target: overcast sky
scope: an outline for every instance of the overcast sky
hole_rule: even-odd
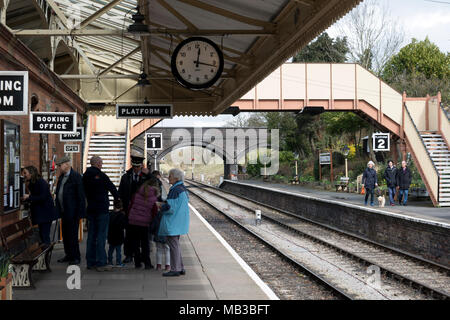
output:
[[[426,36],[439,47],[442,52],[450,52],[450,0],[435,1],[417,0],[379,0],[386,1],[390,8],[392,17],[401,21],[405,32],[405,42],[403,45],[410,43],[412,38],[420,40],[424,40]],[[223,126],[228,121],[234,117],[230,115],[223,115],[215,117],[173,117],[175,119],[165,120],[156,126],[199,127]],[[337,29],[332,26],[326,31],[333,37],[339,36]]]

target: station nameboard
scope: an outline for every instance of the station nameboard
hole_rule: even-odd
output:
[[[28,114],[28,80],[29,78],[28,71],[0,71],[0,115],[24,115]]]
[[[60,136],[60,140],[61,142],[78,141],[84,141],[84,127],[77,127],[77,130],[75,134],[71,133],[65,134],[61,134]]]
[[[122,118],[127,119],[132,119],[155,118],[172,118],[172,114],[173,106],[172,104],[116,104],[116,118],[118,119]]]
[[[331,156],[329,152],[327,153],[320,153],[319,156],[319,164],[331,164]]]
[[[30,133],[41,133],[56,134],[71,133],[76,134],[76,113],[62,112],[30,112]]]
[[[162,137],[162,133],[147,133],[146,136],[146,147],[148,151],[159,150],[163,150]]]
[[[76,144],[65,144],[64,147],[64,153],[79,153],[80,151],[80,145]]]

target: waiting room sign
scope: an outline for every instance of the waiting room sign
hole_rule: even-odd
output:
[[[30,133],[36,133],[59,134],[66,134],[70,133],[75,134],[77,133],[76,128],[76,113],[55,112],[30,112]]]
[[[28,84],[29,78],[28,71],[0,71],[0,115],[24,115],[28,114]]]

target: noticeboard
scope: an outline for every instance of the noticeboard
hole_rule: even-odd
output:
[[[28,71],[0,71],[0,115],[24,115],[28,114]]]
[[[20,176],[21,165],[20,156],[20,128],[19,126],[5,121],[3,127],[4,140],[3,179],[3,212],[6,213],[10,211],[18,209],[20,205],[20,196],[23,195],[22,186],[23,182]]]
[[[320,153],[319,156],[319,164],[331,164],[331,155],[328,151],[328,153]]]

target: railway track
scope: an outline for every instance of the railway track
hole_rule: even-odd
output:
[[[238,224],[244,229],[266,242],[287,258],[292,260],[311,276],[317,278],[324,285],[337,290],[341,296],[354,299],[449,299],[450,287],[449,270],[394,251],[389,249],[306,220],[294,214],[266,206],[251,200],[243,198],[220,189],[187,180],[191,192]],[[263,222],[260,226],[255,226],[254,211],[257,209],[262,211]]]

